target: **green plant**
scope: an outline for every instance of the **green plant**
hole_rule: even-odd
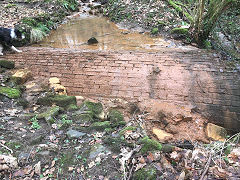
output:
[[[9,8],[17,6],[15,5],[17,4],[12,4],[10,3],[6,5],[5,8]]]
[[[38,122],[37,117],[37,115],[36,115],[30,119],[31,124],[32,123],[31,127],[32,129],[36,129],[36,130],[41,128],[41,127]]]
[[[61,125],[59,126],[63,127],[67,127],[71,125],[72,124],[72,120],[68,120],[67,117],[67,115],[63,115],[61,118]]]
[[[153,28],[151,32],[153,34],[157,34],[158,32],[158,28]]]
[[[6,96],[11,99],[15,99],[20,98],[21,94],[20,90],[14,88],[4,87],[0,86],[0,94],[1,94],[5,96]]]
[[[39,41],[43,40],[43,38],[47,35],[46,32],[45,32],[38,28],[32,28],[30,34],[30,41],[31,43],[35,42],[39,42]]]
[[[58,3],[63,7],[68,10],[75,11],[77,10],[78,4],[76,0],[58,0]]]
[[[216,24],[220,17],[227,9],[232,8],[233,3],[238,2],[235,0],[224,0],[220,1],[216,0],[207,1],[205,0],[201,0],[185,2],[184,4],[180,3],[175,2],[177,1],[168,0],[168,3],[178,12],[184,15],[190,25],[189,32],[191,32],[191,35],[194,40],[200,47],[204,47],[206,45],[205,43]]]

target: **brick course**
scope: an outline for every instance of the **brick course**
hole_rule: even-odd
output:
[[[228,128],[239,131],[240,127],[240,79],[239,73],[232,70],[228,70],[225,66],[213,53],[202,50],[193,50],[163,49],[156,53],[136,52],[119,52],[79,50],[50,48],[24,47],[23,53],[13,54],[8,54],[0,58],[15,61],[17,67],[28,67],[36,77],[50,78],[51,77],[58,77],[66,88],[70,95],[117,97],[138,101],[146,101],[150,99],[185,104],[190,104],[198,107],[201,111],[205,111],[214,121]]]

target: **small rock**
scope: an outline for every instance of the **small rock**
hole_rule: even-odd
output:
[[[50,155],[50,151],[40,151],[42,152],[38,152],[38,154],[45,157]]]
[[[88,43],[87,41],[88,45],[97,44],[98,42],[98,41],[95,37],[91,37],[88,41]]]
[[[59,78],[55,77],[53,77],[49,79],[49,84],[60,84],[60,82]]]
[[[96,158],[100,153],[104,153],[107,149],[107,148],[100,144],[94,144],[96,145],[92,146],[91,151],[89,155],[89,158],[92,159]]]
[[[17,83],[22,84],[24,83],[31,78],[32,78],[32,74],[31,71],[30,71],[27,69],[21,69],[17,71],[16,71],[14,75],[11,77],[17,81]]]
[[[67,95],[66,88],[62,85],[60,84],[60,80],[56,77],[51,78],[49,80],[49,84],[51,85],[49,85],[51,89],[55,90],[53,91],[60,95]]]
[[[6,60],[0,60],[0,67],[6,68],[9,69],[13,69],[15,66],[15,62]]]
[[[212,139],[218,141],[224,141],[226,137],[227,133],[226,129],[220,126],[210,123],[208,123],[206,129],[207,136]]]
[[[67,132],[67,136],[70,138],[78,138],[85,135],[87,133],[83,133],[75,130],[70,130],[68,131]]]
[[[152,131],[157,137],[160,142],[164,142],[169,139],[170,139],[174,136],[172,134],[168,133],[163,130],[157,128],[153,128]]]

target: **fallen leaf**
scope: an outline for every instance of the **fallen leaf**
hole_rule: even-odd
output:
[[[72,172],[74,169],[74,167],[68,167],[68,172]]]
[[[52,167],[55,165],[56,161],[54,159],[51,164],[51,168]]]
[[[142,169],[145,165],[146,167],[146,163],[140,163],[136,165],[136,167],[135,172],[140,169]]]
[[[89,163],[88,166],[90,168],[91,168],[96,165],[94,161],[93,161]]]
[[[52,128],[55,129],[59,128],[58,127],[57,124],[52,124]]]
[[[179,176],[178,180],[184,180],[185,178],[185,174],[186,176],[185,171],[184,172],[183,170]]]
[[[150,151],[147,157],[147,158],[150,163],[154,161],[155,159],[152,153]]]
[[[35,164],[34,168],[34,172],[38,175],[42,174],[41,173],[41,161],[40,161],[36,164]]]
[[[21,169],[19,170],[15,172],[14,171],[13,177],[21,177],[25,175],[25,172]],[[1,171],[1,167],[0,165],[0,169]]]
[[[33,169],[33,167],[32,166],[28,166],[23,169],[23,170],[25,174],[25,175],[30,174]]]

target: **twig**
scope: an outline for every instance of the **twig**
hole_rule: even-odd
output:
[[[129,173],[129,176],[127,180],[131,180],[129,179],[131,178],[134,165],[133,164]]]
[[[200,180],[203,180],[207,172],[210,165],[210,164],[212,157],[212,153],[210,153],[209,158],[205,166],[204,171],[201,176]]]
[[[5,148],[11,152],[11,154],[13,154],[13,150],[1,143],[0,144],[1,146]]]

